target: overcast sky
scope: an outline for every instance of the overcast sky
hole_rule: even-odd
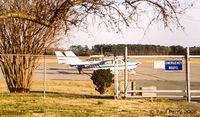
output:
[[[198,0],[198,1],[194,8],[189,9],[184,16],[181,16],[180,20],[185,28],[185,30],[184,31],[179,29],[173,29],[173,31],[168,30],[170,29],[165,29],[162,27],[158,25],[153,26],[149,29],[145,35],[144,36],[144,31],[140,29],[135,29],[131,28],[127,29],[124,29],[123,34],[118,34],[114,32],[108,32],[107,30],[103,29],[98,29],[94,27],[90,27],[90,36],[86,33],[79,31],[73,31],[72,36],[68,39],[62,42],[62,47],[66,49],[72,45],[87,45],[90,47],[96,44],[148,44],[163,45],[167,46],[176,45],[180,45],[185,47],[200,46],[200,0]]]

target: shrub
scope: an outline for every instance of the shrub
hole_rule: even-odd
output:
[[[105,93],[107,88],[110,87],[114,80],[113,79],[114,75],[112,74],[110,69],[101,69],[99,70],[95,70],[92,75],[91,80],[92,80],[94,85],[96,85],[95,90],[99,92],[100,94],[104,94]]]

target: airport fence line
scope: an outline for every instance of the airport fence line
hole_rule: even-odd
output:
[[[185,55],[173,56],[128,56],[124,59],[129,61],[133,60],[137,60],[143,63],[137,67],[136,70],[137,73],[134,75],[130,74],[126,69],[119,74],[115,73],[115,97],[117,98],[121,96],[128,98],[164,97],[171,98],[185,98],[189,101],[192,99],[196,99],[200,98],[199,94],[200,92],[200,88],[198,88],[198,84],[200,87],[200,81],[198,78],[200,67],[199,60],[200,56],[196,55],[194,56],[190,55],[184,56]],[[85,71],[87,74],[80,75],[77,70],[73,70],[66,66],[67,65],[59,64],[58,63],[55,55],[42,55],[10,54],[1,54],[0,56],[14,56],[31,57],[29,56],[39,57],[39,65],[34,73],[33,82],[33,86],[31,86],[31,91],[37,92],[41,92],[44,97],[51,92],[58,93],[56,92],[72,93],[78,90],[72,88],[77,86],[66,87],[66,83],[70,85],[71,80],[76,80],[83,83],[82,85],[78,84],[79,90],[81,90],[81,94],[99,94],[94,91],[90,90],[92,83],[85,82],[90,80],[90,76],[92,71]],[[157,60],[161,61],[170,60],[179,60],[181,59],[184,67],[182,71],[176,73],[174,72],[167,72],[162,69],[153,69],[153,62]],[[4,79],[2,73],[0,73],[1,80],[0,81],[0,90],[3,95],[9,92]],[[192,65],[195,68],[190,69],[190,59],[196,59],[198,60],[193,60]],[[88,85],[88,87],[84,89],[80,87],[84,85]],[[124,56],[117,56],[117,58],[124,58]],[[65,82],[65,84],[62,84],[58,81]],[[190,76],[191,77],[192,85],[190,82]],[[80,58],[85,60],[87,58]],[[157,87],[150,87],[155,85]],[[185,65],[189,62],[189,65]],[[186,75],[188,80],[186,81]],[[163,86],[167,84],[169,86]],[[165,95],[169,93],[171,95]],[[116,58],[112,56],[111,58]],[[187,72],[189,73],[187,77]],[[174,81],[178,79],[179,81]],[[168,78],[173,77],[170,79]]]
[[[125,48],[125,56],[119,56],[116,58],[124,58],[124,59],[126,63],[127,64],[127,60],[132,59],[147,59],[152,58],[157,59],[168,59],[168,64],[170,61],[175,62],[180,62],[181,60],[181,68],[182,66],[182,62],[185,67],[177,72],[184,70],[182,75],[182,77],[184,73],[185,80],[184,80],[181,82],[185,81],[184,85],[181,90],[173,89],[167,90],[166,88],[165,90],[163,89],[161,90],[154,86],[146,87],[140,87],[140,89],[136,89],[136,79],[133,78],[131,82],[128,82],[128,78],[127,65],[126,65],[125,64],[124,79],[123,83],[124,85],[123,90],[119,91],[119,87],[118,75],[115,75],[115,97],[118,98],[120,92],[122,92],[124,94],[124,98],[147,98],[147,97],[151,98],[158,97],[177,98],[186,98],[186,99],[189,103],[191,100],[191,98],[200,98],[200,94],[199,96],[200,90],[191,90],[191,80],[190,59],[193,58],[200,58],[200,56],[196,55],[195,56],[189,55],[189,48],[187,48],[187,52],[185,56],[184,55],[174,56],[128,56],[127,53],[127,48]],[[157,95],[157,93],[172,93],[176,95]],[[173,67],[176,67],[178,70],[179,65],[178,66],[174,65],[170,65]],[[174,72],[172,71],[168,72],[171,74],[174,74]],[[196,95],[192,96],[190,95],[195,93]],[[177,95],[178,93],[182,93],[181,95]],[[166,67],[166,61],[165,63],[165,66],[163,67]],[[171,67],[169,66],[167,66],[167,67]],[[173,70],[175,71],[177,71],[177,70]],[[186,89],[183,88],[185,87]],[[167,60],[163,60],[165,61]],[[166,70],[166,68],[164,69]],[[168,71],[164,71],[166,72]],[[138,80],[137,82],[139,82]],[[169,86],[170,88],[170,85]]]

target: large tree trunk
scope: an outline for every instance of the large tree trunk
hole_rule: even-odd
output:
[[[28,56],[30,55],[25,56],[15,55],[2,55],[1,58],[2,59],[1,64],[1,68],[5,79],[9,90],[11,93],[22,92],[29,92],[30,90],[31,81],[32,79],[33,73],[36,67],[36,62],[38,59],[38,57],[34,56]]]

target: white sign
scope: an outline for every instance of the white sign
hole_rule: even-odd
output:
[[[164,69],[165,67],[165,62],[163,61],[154,61],[154,69]]]

